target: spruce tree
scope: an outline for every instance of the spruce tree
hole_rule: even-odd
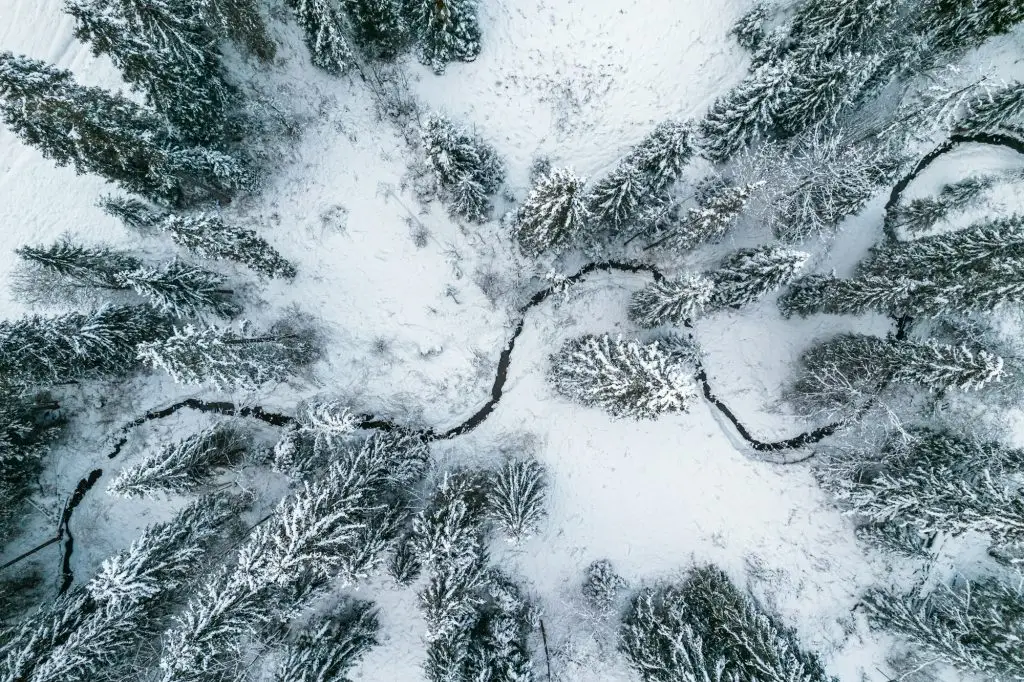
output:
[[[661,193],[681,178],[684,170],[695,152],[696,141],[693,125],[688,121],[677,119],[670,119],[658,124],[655,128],[628,156],[627,160],[647,176],[647,183],[653,193]]]
[[[900,5],[899,0],[803,0],[798,6],[790,27],[790,39],[804,47],[811,47],[818,52],[829,54],[845,49],[857,49],[876,40],[889,22],[895,17]]]
[[[745,49],[752,52],[758,49],[766,39],[765,24],[770,14],[770,6],[764,2],[757,2],[737,20],[728,33],[734,37],[739,45]]]
[[[714,281],[706,276],[698,274],[675,279],[664,279],[653,282],[634,294],[629,305],[629,318],[643,328],[652,328],[665,324],[681,325],[702,315],[710,304],[714,295]]]
[[[504,180],[505,171],[502,163],[495,150],[478,136],[471,135],[457,127],[449,120],[435,114],[427,117],[422,126],[421,133],[425,153],[446,202],[453,213],[477,221],[486,220],[491,210],[489,196],[496,192]]]
[[[965,116],[958,126],[963,132],[974,133],[997,130],[1002,126],[1020,125],[1024,124],[1024,83],[1018,81],[1008,84],[993,92],[985,93],[976,97],[967,103]],[[1021,19],[1024,20],[1024,12]]]
[[[276,45],[268,33],[267,28],[258,8],[258,4],[252,0],[203,0],[202,4],[204,15],[220,37],[231,40],[249,54],[254,55],[263,62],[270,62],[276,55]]]
[[[1014,0],[927,0],[918,15],[920,31],[929,37],[935,48],[957,52],[961,52],[977,47],[989,37],[1009,32],[1014,25],[1024,20],[1024,7]]]
[[[929,229],[952,212],[963,209],[977,202],[985,191],[994,184],[994,178],[987,176],[968,178],[964,180],[944,185],[936,196],[913,199],[905,205],[896,207],[891,215],[887,215],[887,219],[893,227],[905,230],[912,236]]]
[[[672,345],[664,341],[655,341],[646,345],[636,341],[615,340],[606,334],[601,337],[586,335],[568,341],[559,352],[551,357],[550,382],[558,393],[588,407],[599,407],[618,418],[652,419],[669,412],[686,412],[696,395],[688,364]]]
[[[735,186],[727,184],[706,187],[706,191],[699,196],[697,206],[688,210],[679,227],[673,230],[670,234],[651,245],[653,246],[667,241],[678,248],[688,249],[720,239],[744,209],[749,198],[760,183]]]
[[[944,432],[915,431],[909,443],[902,439],[890,441],[883,450],[883,456],[870,476],[861,471],[825,478],[825,485],[845,508],[872,524],[909,526],[922,536],[944,533],[955,535],[970,531],[989,534],[995,544],[1011,544],[1024,540],[1024,496],[1019,486],[1009,478],[1024,465],[1024,452],[1005,448],[996,443],[983,443]]]
[[[420,61],[434,70],[437,74],[443,73],[448,63],[455,61],[469,62],[475,60],[480,51],[480,31],[477,20],[477,0],[408,0],[410,29],[419,47]]]
[[[610,561],[604,559],[595,561],[587,568],[585,581],[582,586],[582,593],[588,604],[601,614],[611,611],[620,594],[627,586],[626,580],[615,572]]]
[[[301,633],[284,647],[282,658],[274,673],[273,682],[345,682],[349,679],[346,673],[370,648],[378,644],[377,635],[379,624],[372,602],[355,601],[345,605],[338,615],[314,621]]]
[[[122,375],[138,367],[137,346],[167,337],[172,333],[169,318],[149,306],[107,306],[86,314],[72,313],[52,317],[30,316],[14,321],[0,322],[0,373],[10,385],[23,388],[91,378]]]
[[[400,0],[342,0],[341,6],[349,18],[355,40],[370,57],[386,60],[394,59],[407,45],[409,38],[409,30],[406,17],[402,13],[402,4]]]
[[[120,219],[126,226],[143,234],[166,232],[177,245],[202,258],[234,261],[243,264],[253,270],[269,277],[293,278],[296,273],[295,267],[285,259],[265,240],[252,230],[238,226],[226,224],[220,216],[207,213],[188,215],[171,214],[153,210],[138,200],[120,197],[108,197],[99,202],[104,211]]]
[[[19,395],[10,388],[0,383],[0,547],[4,547],[8,541],[19,529],[18,521],[33,490],[33,483],[43,470],[43,459],[63,423],[58,411],[61,406],[44,393],[28,397]]]
[[[207,310],[219,316],[232,317],[241,312],[241,308],[232,298],[233,290],[225,288],[226,283],[221,275],[175,260],[173,260],[158,267],[146,266],[118,273],[114,279],[123,287],[132,289],[160,311],[180,317],[198,316]]]
[[[546,515],[545,505],[546,499],[546,473],[544,467],[534,460],[510,460],[497,472],[491,476],[486,492],[486,506],[488,514],[499,526],[512,542],[519,543],[527,539],[537,532],[543,519]]]
[[[838,314],[862,314],[869,311],[888,313],[907,310],[907,303],[917,283],[913,280],[870,275],[851,279],[839,279],[833,276],[816,274],[803,277],[794,282],[786,293],[777,302],[784,316],[789,317],[793,315],[806,316],[817,313]]]
[[[353,54],[346,37],[346,27],[339,9],[331,0],[286,0],[286,4],[294,11],[299,24],[303,29],[310,54],[312,64],[333,75],[339,75],[349,68],[353,61]]]
[[[712,308],[738,307],[759,299],[793,280],[809,258],[809,254],[781,247],[768,246],[738,250],[727,257],[708,276],[713,284],[712,294],[708,305]]]
[[[76,20],[76,37],[90,45],[94,54],[108,56],[118,68],[127,83],[145,94],[149,105],[165,116],[191,139],[203,141],[222,139],[231,134],[231,112],[236,94],[227,82],[216,46],[217,40],[207,19],[204,4],[179,0],[67,0],[66,9]]]
[[[642,211],[649,200],[657,200],[657,195],[652,194],[646,175],[638,168],[627,160],[622,162],[607,175],[596,183],[587,195],[587,209],[594,222],[605,225],[614,230],[618,230],[630,224]]]
[[[158,115],[124,98],[98,88],[81,86],[75,82],[70,72],[34,60],[0,52],[0,115],[15,134],[61,166],[72,166],[78,174],[94,173],[133,192],[163,203],[183,205],[213,198],[227,198],[240,189],[251,187],[254,181],[251,169],[238,159],[209,148],[192,146],[174,136]]]
[[[874,55],[851,51],[842,53],[830,58],[823,58],[817,53],[799,64],[787,86],[780,94],[780,100],[772,114],[770,124],[764,128],[772,137],[783,138],[791,137],[816,126],[834,126],[840,113],[857,101],[868,83],[876,74],[880,66],[880,58]]]
[[[870,622],[876,628],[891,630],[922,649],[928,654],[971,674],[977,674],[987,679],[1024,680],[1024,650],[1018,645],[1024,635],[1024,598],[1018,586],[1011,586],[992,578],[973,581],[961,579],[951,586],[941,585],[927,594],[901,594],[885,589],[874,589],[862,599]]]
[[[486,520],[487,498],[483,488],[485,481],[479,473],[463,470],[446,473],[434,493],[428,506],[413,519],[413,541],[419,559],[425,567],[433,571],[447,565],[468,566],[479,559],[483,526]]]
[[[516,213],[513,228],[516,237],[525,252],[532,255],[547,251],[560,251],[570,246],[583,231],[589,218],[584,190],[587,179],[578,177],[570,168],[552,170],[540,179],[525,202]]]
[[[305,342],[294,335],[270,333],[249,335],[244,321],[237,331],[231,327],[198,327],[190,324],[175,330],[173,334],[162,340],[143,343],[138,346],[137,356],[149,366],[166,371],[177,384],[214,384],[225,389],[238,388],[253,390],[270,381],[286,381],[302,360],[302,346]]]
[[[137,464],[123,469],[108,487],[108,492],[125,497],[148,497],[164,493],[187,493],[208,481],[218,468],[239,464],[249,448],[248,438],[235,426],[228,423],[220,423],[182,440],[164,445],[157,451]]]

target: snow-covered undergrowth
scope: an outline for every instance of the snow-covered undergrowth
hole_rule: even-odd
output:
[[[267,146],[273,169],[261,191],[220,207],[225,219],[254,229],[298,269],[294,280],[260,279],[235,264],[217,266],[239,289],[245,316],[262,329],[295,309],[309,316],[325,342],[321,359],[295,376],[245,393],[181,386],[161,375],[141,376],[115,387],[97,381],[62,391],[73,418],[68,435],[48,458],[37,514],[4,554],[12,557],[47,538],[74,482],[95,468],[103,468],[102,489],[165,442],[211,424],[209,417],[185,412],[140,426],[116,460],[105,461],[111,433],[144,411],[192,396],[288,410],[313,395],[336,395],[355,411],[442,433],[474,413],[487,400],[498,360],[528,296],[545,284],[553,266],[522,257],[507,225],[495,219],[479,225],[452,219],[438,200],[423,205],[417,195],[422,159],[393,121],[380,116],[382,91],[374,86],[371,67],[334,78],[311,67],[298,28],[277,23],[280,53],[270,68],[239,62],[233,66],[265,96],[265,111],[285,116],[293,135]],[[471,434],[430,446],[438,467],[497,466],[508,456],[533,456],[547,471],[547,517],[522,544],[491,543],[492,561],[522,581],[540,609],[554,680],[636,680],[617,647],[618,621],[595,615],[579,590],[590,563],[608,558],[631,588],[682,579],[694,566],[713,562],[775,612],[840,680],[887,680],[888,637],[871,630],[856,606],[869,586],[908,579],[904,567],[864,548],[807,467],[778,467],[754,457],[718,411],[683,390],[688,411],[639,422],[568,402],[547,381],[552,353],[580,335],[644,335],[628,315],[631,298],[651,281],[645,274],[600,273],[529,311],[497,409]],[[506,193],[496,198],[496,216],[523,203],[538,157],[590,179],[605,174],[662,120],[697,118],[745,73],[749,58],[726,33],[751,3],[745,0],[618,3],[483,0],[480,6],[481,52],[474,62],[450,64],[441,76],[409,59],[395,70],[408,80],[398,91],[466,126],[495,148],[507,165]],[[720,310],[694,321],[692,332],[715,390],[761,439],[783,438],[817,425],[782,408],[783,386],[801,354],[816,341],[840,332],[887,334],[893,324],[883,316],[782,318],[771,296],[736,310]],[[0,315],[15,318],[28,310],[9,288],[19,246],[51,243],[66,231],[89,243],[109,243],[158,258],[171,254],[170,240],[142,238],[95,205],[111,188],[98,179],[57,167],[0,127]],[[73,22],[58,0],[0,3],[0,47],[69,68],[85,83],[121,88],[116,68],[72,38]],[[414,592],[382,577],[357,585],[355,596],[377,602],[381,641],[350,674],[359,681],[423,680],[425,624]],[[135,539],[144,527],[184,507],[184,500],[125,499],[95,491],[75,510],[73,570],[82,580]],[[884,196],[878,195],[834,237],[808,241],[809,269],[846,276],[882,234]],[[971,171],[1020,169],[1020,155],[975,145],[951,152],[912,183],[906,197],[927,196]],[[756,218],[743,218],[722,242],[695,251],[674,274],[712,272],[726,253],[770,241],[771,229]],[[286,482],[254,458],[231,475],[238,487],[266,501],[286,494]],[[1005,56],[1013,43],[1003,37],[975,58],[1006,80],[1017,75]],[[998,184],[986,194],[987,206],[1019,211],[1020,199]],[[47,580],[57,580],[59,544],[34,555]],[[275,442],[275,429],[259,426],[260,441]],[[981,213],[953,217],[964,224]]]

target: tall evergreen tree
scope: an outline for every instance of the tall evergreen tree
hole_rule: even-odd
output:
[[[794,75],[780,95],[776,109],[772,113],[771,122],[764,130],[773,137],[788,138],[820,125],[831,127],[835,125],[838,115],[848,107],[857,102],[869,81],[875,76],[881,64],[880,56],[851,51],[841,53],[829,58],[823,58],[817,53],[802,61],[794,70]]]
[[[128,198],[107,197],[101,201],[101,206],[106,212],[119,218],[125,225],[142,233],[163,232],[168,234],[177,245],[200,257],[238,262],[263,275],[291,279],[296,275],[295,267],[278,253],[270,244],[251,229],[226,224],[219,215],[205,213],[186,215],[171,214],[153,210],[140,201]]]
[[[680,179],[685,168],[694,154],[696,145],[694,127],[690,122],[678,119],[669,119],[658,124],[655,128],[629,155],[628,160],[647,176],[649,186],[654,193],[660,193]]]
[[[1019,586],[1010,586],[992,578],[974,581],[962,579],[952,586],[941,585],[928,594],[901,594],[885,589],[877,589],[868,593],[863,600],[870,623],[875,627],[894,631],[931,655],[964,671],[995,680],[1024,680],[1024,650],[1018,645],[1024,635],[1024,597]]]
[[[806,253],[770,245],[756,248],[741,249],[731,254],[720,263],[718,268],[707,275],[713,283],[713,293],[708,305],[713,308],[738,307],[759,299],[793,280],[810,256]]]
[[[894,19],[900,8],[899,0],[803,0],[797,7],[790,29],[790,39],[805,48],[810,47],[824,54],[833,54],[840,50],[860,48],[878,38],[886,25]]]
[[[450,61],[473,61],[480,52],[480,31],[477,19],[477,0],[408,0],[411,30],[419,46],[420,60],[439,74],[443,72]]]
[[[263,62],[270,62],[276,55],[276,45],[268,33],[267,28],[258,8],[259,4],[251,0],[202,0],[204,15],[220,37],[231,40],[246,52],[255,56]]]
[[[270,381],[285,381],[302,361],[304,340],[295,335],[272,333],[249,335],[244,321],[237,331],[230,327],[200,327],[186,325],[164,339],[140,344],[137,351],[138,358],[154,368],[163,369],[179,384],[200,384],[211,383],[224,388],[241,388],[253,390]]]
[[[586,179],[578,176],[569,168],[553,170],[539,179],[526,201],[517,212],[513,226],[515,234],[524,251],[534,255],[549,250],[558,251],[570,246],[582,232],[589,218],[584,190]]]
[[[400,0],[342,0],[342,7],[350,19],[355,40],[363,50],[373,57],[386,60],[395,58],[406,46],[409,40],[409,29],[406,18],[402,13],[402,4]]]
[[[486,496],[484,490],[485,479],[476,471],[458,470],[445,474],[427,506],[413,520],[413,542],[420,560],[428,569],[435,570],[446,565],[467,565],[476,561],[479,555],[484,524],[486,520]]]
[[[147,102],[193,139],[205,142],[220,139],[231,134],[232,110],[236,93],[227,83],[216,45],[216,37],[208,21],[203,2],[189,2],[182,0],[66,0],[66,9],[76,20],[76,37],[90,45],[94,54],[108,56],[120,70],[125,81],[146,95]]]
[[[595,561],[588,567],[581,592],[589,605],[599,612],[604,613],[610,611],[619,597],[620,593],[628,586],[626,580],[615,572],[610,561],[604,559]]]
[[[843,506],[872,524],[894,524],[911,527],[924,537],[943,532],[955,536],[968,531],[988,533],[995,544],[1010,544],[1024,540],[1024,494],[1010,477],[1024,466],[1024,452],[1003,447],[998,444],[975,441],[944,432],[915,431],[909,443],[902,439],[890,441],[883,450],[881,461],[872,458],[874,472],[870,475],[856,469],[823,479],[825,484]]]
[[[905,230],[912,236],[929,229],[952,212],[966,208],[977,202],[986,190],[994,185],[994,179],[990,176],[979,176],[944,185],[936,196],[913,199],[903,206],[898,206],[885,218],[893,227]]]
[[[184,493],[189,492],[210,479],[217,468],[238,464],[246,453],[249,445],[247,437],[234,426],[228,423],[220,423],[180,441],[167,444],[137,464],[123,469],[108,487],[108,492],[129,498],[153,496],[160,493]]]
[[[425,153],[446,201],[453,213],[478,221],[486,220],[491,210],[489,195],[495,193],[504,181],[505,169],[496,151],[482,139],[459,129],[450,121],[436,114],[427,117],[422,126],[421,133]]]
[[[936,48],[955,52],[964,51],[977,47],[989,37],[1009,32],[1017,24],[1024,20],[1024,7],[1014,0],[927,0],[918,16],[919,31],[928,36]]]
[[[666,241],[679,248],[688,249],[721,238],[744,209],[750,196],[760,183],[735,186],[726,184],[710,186],[698,197],[697,206],[688,210],[680,225],[650,246],[658,245]]]
[[[757,2],[739,18],[729,31],[730,35],[734,37],[739,45],[745,49],[752,52],[760,48],[766,38],[765,24],[769,17],[771,8],[766,2]]]
[[[315,621],[284,647],[282,658],[274,673],[273,682],[345,682],[349,679],[346,673],[370,648],[378,644],[377,635],[379,624],[372,602],[355,601],[346,605],[338,615]]]
[[[233,317],[241,311],[241,307],[232,299],[233,290],[225,288],[226,283],[221,275],[175,260],[157,267],[145,266],[116,274],[116,280],[125,288],[130,288],[148,300],[153,306],[162,311],[180,317],[197,316],[208,310],[223,317]]]
[[[586,406],[602,408],[615,417],[628,417],[636,419],[653,419],[664,413],[687,411],[696,393],[688,364],[677,348],[664,341],[655,341],[646,345],[636,341],[614,340],[607,334],[600,337],[585,335],[568,341],[559,352],[551,357],[549,380],[558,393]]]
[[[63,422],[58,412],[60,405],[45,394],[28,397],[17,395],[11,388],[0,383],[0,549],[19,529],[18,521],[33,490],[33,483],[43,469],[43,460],[50,443],[57,434]]]
[[[0,373],[10,385],[22,388],[98,377],[119,375],[137,368],[136,346],[171,335],[170,321],[165,315],[148,306],[108,306],[86,314],[72,313],[51,317],[31,316],[14,321],[0,322]]]
[[[706,276],[698,274],[675,279],[666,279],[653,282],[633,295],[629,308],[629,318],[642,327],[651,328],[668,323],[678,325],[683,324],[702,315],[710,304],[714,293],[714,281]]]
[[[70,72],[34,60],[0,52],[0,117],[26,143],[39,148],[43,155],[61,166],[72,165],[78,174],[94,173],[133,192],[164,203],[186,204],[200,200],[229,197],[238,190],[253,186],[252,170],[235,157],[204,147],[190,146],[174,136],[157,114],[99,88],[81,86],[74,81]]]
[[[292,8],[305,34],[313,65],[318,67],[331,74],[338,75],[347,70],[353,61],[353,54],[346,37],[346,27],[340,11],[332,0],[286,0],[288,6]]]
[[[839,279],[830,275],[808,275],[794,282],[787,293],[778,300],[780,311],[787,317],[794,315],[807,316],[816,313],[839,314],[862,314],[869,311],[876,311],[886,313],[905,310],[911,293],[916,284],[913,280],[878,276],[864,276],[853,279]]]
[[[993,92],[983,93],[967,103],[965,116],[958,127],[967,132],[981,132],[997,130],[1002,126],[1024,125],[1024,83],[1017,81],[1004,86]],[[1024,21],[1024,11],[1020,18]]]
[[[533,535],[538,529],[546,513],[544,506],[546,499],[546,473],[544,467],[534,460],[510,460],[496,474],[492,475],[486,493],[486,505],[488,513],[499,525],[512,542],[519,543]]]

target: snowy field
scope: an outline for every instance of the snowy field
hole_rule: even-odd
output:
[[[68,396],[77,409],[70,436],[51,457],[45,480],[48,513],[56,515],[76,481],[96,467],[105,475],[75,514],[74,571],[81,578],[174,505],[114,499],[100,490],[120,468],[139,460],[146,442],[206,418],[184,413],[136,430],[119,458],[106,461],[110,432],[127,420],[185,397],[220,398],[287,411],[304,397],[338,395],[360,412],[441,431],[461,422],[487,400],[499,354],[510,335],[522,297],[545,286],[547,267],[523,260],[497,219],[482,225],[458,225],[437,202],[421,207],[408,183],[412,153],[392,122],[378,120],[374,95],[357,74],[334,79],[312,70],[294,26],[273,29],[286,43],[263,87],[280,107],[304,121],[298,137],[273,152],[281,157],[263,192],[224,208],[225,215],[256,230],[299,267],[294,282],[255,282],[245,293],[246,317],[264,323],[293,307],[313,316],[330,341],[324,359],[296,380],[249,395],[184,389],[159,376],[135,379],[121,395],[106,395],[98,384]],[[710,405],[698,401],[689,413],[648,422],[615,419],[559,398],[544,380],[549,357],[567,338],[583,333],[637,334],[625,314],[630,294],[650,280],[645,275],[599,273],[530,312],[514,352],[502,402],[483,425],[468,435],[432,446],[441,464],[496,463],[508,452],[533,453],[550,471],[549,515],[540,534],[517,548],[495,540],[494,556],[525,583],[541,604],[556,681],[637,680],[614,649],[617,623],[589,615],[579,594],[583,571],[594,559],[609,558],[633,588],[678,576],[694,565],[713,561],[794,625],[804,646],[820,652],[830,672],[844,682],[888,681],[887,637],[871,631],[854,607],[866,587],[890,580],[894,567],[856,542],[850,521],[828,501],[805,464],[785,466],[762,461]],[[496,147],[509,166],[510,199],[520,200],[528,193],[530,165],[541,155],[590,177],[604,173],[659,120],[696,117],[746,72],[747,56],[725,34],[748,0],[609,2],[578,0],[481,0],[482,53],[475,62],[451,65],[441,77],[412,61],[405,65],[412,93],[426,106],[468,124]],[[800,353],[815,340],[855,324],[863,332],[886,333],[888,322],[836,318],[782,319],[772,299],[708,317],[694,328],[714,390],[761,439],[785,438],[813,426],[781,405],[781,386]],[[0,316],[15,317],[27,312],[7,287],[17,245],[51,242],[64,232],[158,254],[169,245],[130,233],[94,204],[112,186],[54,165],[0,126]],[[0,47],[70,68],[86,83],[117,87],[116,69],[72,38],[73,23],[58,0],[0,0]],[[424,649],[415,593],[382,578],[356,590],[380,605],[383,644],[369,652],[352,676],[363,682],[420,681]],[[884,196],[879,196],[831,243],[814,244],[813,269],[844,272],[880,234]],[[967,146],[934,166],[907,193],[927,192],[966,169],[1020,167],[1016,155]],[[693,255],[700,265],[735,247],[770,240],[769,231],[750,220],[721,244]],[[45,518],[7,549],[12,556],[49,536]],[[56,545],[37,555],[47,576],[60,565]],[[243,469],[244,484],[271,490],[281,484]]]

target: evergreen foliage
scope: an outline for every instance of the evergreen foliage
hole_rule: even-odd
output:
[[[123,469],[108,487],[108,492],[126,497],[148,497],[163,493],[188,493],[209,480],[217,468],[231,466],[239,463],[249,447],[248,438],[235,426],[229,423],[220,423],[187,438],[164,446],[138,464]]]
[[[651,419],[668,412],[687,411],[696,394],[689,368],[683,357],[673,345],[664,341],[655,341],[646,345],[636,341],[614,340],[608,334],[601,336],[585,335],[568,341],[559,352],[551,357],[550,381],[558,393],[588,407],[600,407],[615,417],[627,417],[635,419]]]
[[[473,136],[455,126],[451,121],[435,114],[426,118],[421,129],[421,135],[428,162],[433,170],[446,202],[453,213],[475,221],[485,221],[491,212],[489,196],[495,193],[504,181],[505,171],[502,163],[495,150],[478,136]]]
[[[680,325],[701,316],[710,305],[714,292],[714,283],[711,278],[700,274],[692,274],[676,279],[657,280],[633,294],[629,308],[629,318],[643,328],[652,328],[665,324]]]
[[[354,58],[346,36],[346,27],[339,9],[332,0],[286,0],[286,4],[293,10],[299,24],[303,29],[313,65],[333,75],[339,75],[348,69]]]
[[[695,569],[682,585],[642,591],[634,600],[622,626],[620,648],[643,679],[652,682],[744,682],[748,680],[761,680],[775,682],[831,682],[817,657],[800,649],[793,633],[782,627],[748,596],[740,592],[719,569],[709,566]]]
[[[869,474],[856,468],[845,475],[824,478],[824,483],[843,506],[872,524],[910,526],[918,535],[927,536],[940,532],[955,535],[970,531],[988,533],[996,544],[1010,544],[1024,540],[1024,497],[1020,488],[1010,477],[1024,467],[1024,452],[956,436],[947,432],[916,431],[909,443],[903,439],[894,439],[888,443]]]
[[[63,424],[58,412],[59,405],[45,394],[28,397],[19,395],[0,383],[0,549],[17,531],[19,518],[32,491],[32,485],[42,470],[44,457],[51,442]]]
[[[1009,32],[1014,25],[1024,20],[1024,7],[1014,0],[926,0],[919,15],[919,30],[933,42],[936,49],[960,52],[977,47],[989,37]]]
[[[205,3],[179,0],[66,0],[66,9],[76,20],[75,37],[89,44],[94,55],[107,55],[118,68],[127,83],[145,94],[148,103],[191,139],[205,142],[224,138],[231,133],[231,112],[237,95],[227,83],[216,45],[217,41],[205,11]]]
[[[101,206],[106,212],[119,218],[127,226],[144,234],[166,232],[177,245],[200,257],[238,262],[263,275],[291,279],[296,275],[295,267],[285,259],[266,241],[253,230],[238,226],[226,224],[219,215],[204,213],[189,215],[170,214],[150,209],[142,202],[130,198],[108,197],[101,200]]]
[[[203,5],[205,15],[210,21],[211,26],[220,37],[231,40],[246,52],[255,56],[263,62],[270,62],[276,55],[276,45],[268,33],[266,25],[254,0],[204,0]]]
[[[878,33],[896,14],[900,5],[899,0],[804,0],[798,6],[791,25],[790,40],[829,55],[844,49],[854,49],[877,40]]]
[[[689,249],[721,238],[743,210],[753,191],[758,187],[759,183],[736,186],[723,183],[707,183],[698,197],[697,206],[688,210],[680,226],[660,241],[669,241],[678,248]]]
[[[170,322],[165,315],[148,306],[107,306],[88,313],[71,313],[50,317],[34,315],[17,320],[0,322],[0,373],[10,385],[23,388],[98,377],[122,375],[137,368],[136,347],[169,336],[172,332]]]
[[[225,673],[241,653],[244,638],[270,621],[282,603],[291,612],[315,593],[315,587],[337,576],[350,583],[367,576],[397,535],[409,488],[395,475],[423,462],[422,443],[415,445],[377,433],[368,439],[369,446],[351,448],[337,440],[333,461],[315,481],[304,481],[296,493],[281,501],[270,520],[256,528],[239,550],[236,565],[207,579],[167,635],[160,663],[161,679],[165,682],[200,682]]]
[[[527,460],[510,460],[497,472],[491,476],[486,492],[486,506],[489,515],[513,542],[518,544],[536,533],[546,513],[545,507],[546,495],[546,472],[543,466],[533,459]]]
[[[980,675],[987,679],[1024,680],[1024,650],[1018,645],[1024,635],[1024,597],[1018,587],[1012,587],[992,578],[974,581],[962,580],[951,586],[941,585],[928,594],[901,594],[885,589],[877,589],[868,593],[862,600],[872,626],[894,631],[931,655],[966,672]]]
[[[387,569],[398,585],[407,586],[413,583],[419,576],[422,570],[422,566],[417,553],[417,548],[410,537],[398,543]]]
[[[378,644],[377,635],[379,624],[372,602],[355,601],[347,605],[339,615],[312,622],[309,627],[284,648],[282,659],[274,674],[274,682],[345,682],[349,679],[345,674],[362,656],[370,648]]]
[[[41,280],[38,284],[50,288],[74,289],[79,288],[90,288],[116,290],[125,288],[118,280],[121,273],[142,267],[142,262],[129,253],[104,246],[86,246],[74,242],[66,235],[49,247],[35,246],[26,246],[15,249],[16,253],[28,267],[31,277]]]
[[[185,325],[163,339],[138,344],[137,357],[151,367],[166,371],[176,383],[198,385],[211,383],[226,389],[237,388],[253,390],[270,381],[286,381],[297,367],[308,359],[307,341],[295,334],[283,333],[248,334],[248,323],[242,322],[237,331],[229,326],[222,327]]]
[[[445,474],[427,507],[413,519],[413,542],[419,559],[426,568],[436,571],[444,567],[466,567],[478,563],[482,551],[481,544],[487,508],[487,499],[483,485],[485,481],[477,472],[459,470]]]
[[[585,580],[582,587],[582,593],[587,602],[597,611],[603,613],[611,611],[615,604],[620,594],[627,586],[626,581],[615,572],[610,561],[603,559],[595,561],[588,567]]]
[[[480,51],[480,31],[477,19],[477,0],[408,0],[411,31],[418,45],[420,61],[434,70],[437,74],[443,73],[448,63],[455,61],[469,62],[475,60]]]
[[[547,251],[560,251],[571,245],[582,232],[589,218],[585,192],[586,179],[578,176],[569,168],[559,168],[540,178],[524,204],[519,209],[515,217],[513,228],[516,237],[525,252],[534,255]]]
[[[37,147],[43,155],[61,166],[72,166],[78,174],[94,173],[132,192],[163,203],[182,205],[215,198],[222,199],[254,185],[253,173],[245,163],[227,154],[205,147],[193,146],[174,136],[158,115],[124,98],[101,89],[78,85],[68,71],[7,52],[0,54],[0,117],[27,144]]]
[[[770,14],[770,6],[765,2],[757,2],[737,20],[729,32],[736,40],[739,45],[745,49],[752,52],[758,49],[766,39],[765,24]]]
[[[1003,126],[1008,127],[1012,124],[1024,124],[1024,82],[1013,82],[993,92],[986,92],[976,97],[967,103],[965,116],[958,126],[961,130],[973,133],[997,130]],[[1022,11],[1020,20],[1024,21],[1024,11]]]
[[[405,48],[409,41],[409,29],[406,18],[402,13],[402,0],[342,0],[341,7],[349,18],[355,41],[369,56],[379,59],[388,60],[395,58]]]
[[[774,291],[793,280],[809,258],[809,254],[777,246],[768,246],[736,250],[723,260],[717,269],[708,274],[713,286],[709,307],[716,309],[727,307],[738,307],[757,300]]]
[[[891,217],[887,216],[894,228],[902,228],[912,235],[926,231],[954,211],[966,208],[980,199],[984,191],[990,188],[995,183],[992,177],[972,177],[958,182],[944,185],[936,196],[915,199],[895,209]]]
[[[241,312],[241,307],[231,298],[234,291],[224,288],[226,280],[220,275],[173,259],[159,267],[143,266],[133,270],[117,273],[116,280],[123,288],[130,288],[146,299],[158,310],[179,317],[197,316],[208,310],[220,316],[231,317]]]

